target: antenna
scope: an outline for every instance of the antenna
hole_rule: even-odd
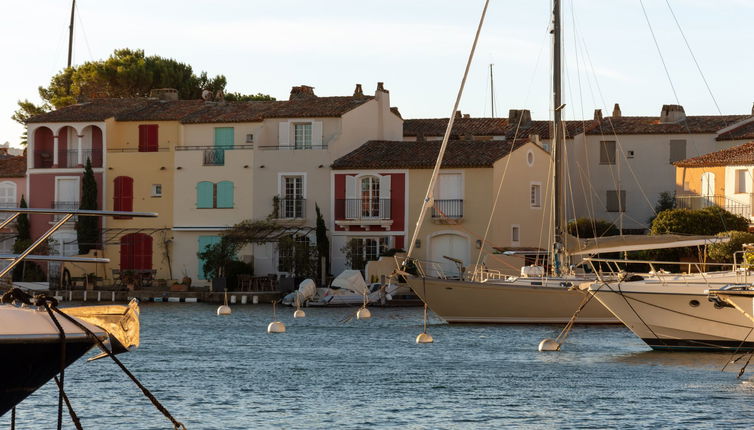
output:
[[[493,72],[493,68],[494,64],[490,64],[489,66],[490,72],[490,81],[491,103],[491,114],[492,118],[495,118],[495,104],[494,87]]]

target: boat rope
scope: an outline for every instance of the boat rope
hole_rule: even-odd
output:
[[[426,278],[423,277],[422,280],[423,293],[425,298],[424,302],[423,323],[423,333],[427,333],[428,311],[428,307],[426,297],[427,297],[426,288]]]
[[[54,380],[59,389],[62,394],[63,399],[67,407],[70,416],[77,430],[84,430],[77,415],[73,409],[69,399],[64,390],[61,381],[55,375]]]
[[[605,284],[601,284],[594,293],[590,292],[586,292],[585,296],[580,304],[565,326],[555,340],[558,345],[558,351],[563,343],[564,343],[573,327],[580,313],[591,300],[595,297],[595,293],[599,291]]]
[[[44,294],[35,295],[33,296],[16,287],[14,287],[0,297],[0,303],[11,303],[15,301],[32,306],[43,307],[51,314],[55,312],[80,329],[89,337],[93,340],[102,351],[113,360],[118,367],[125,373],[151,402],[157,410],[161,412],[173,424],[174,430],[186,430],[185,425],[174,418],[172,415],[159,401],[127,368],[112,352],[97,335],[93,333],[90,329],[76,319],[65,313],[57,307],[57,300]],[[57,319],[53,317],[53,322],[59,326]],[[60,408],[58,414],[62,419],[62,411]],[[61,386],[64,380],[61,378]],[[61,326],[58,330],[62,330]]]
[[[58,329],[60,341],[60,369],[59,373],[60,375],[59,382],[56,377],[56,382],[59,388],[57,419],[57,429],[62,430],[62,411],[64,392],[65,369],[66,365],[66,337],[65,332],[62,326],[49,307],[53,302],[56,304],[58,300],[54,299],[44,302],[44,307],[57,329]]]
[[[11,414],[11,425],[10,429],[13,430],[15,430],[16,412],[16,410],[15,405],[12,409]]]

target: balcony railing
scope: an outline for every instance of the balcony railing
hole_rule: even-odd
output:
[[[450,200],[434,200],[434,205],[432,209],[432,218],[463,218],[463,200],[459,199],[454,199]]]
[[[76,201],[53,201],[51,204],[51,208],[55,209],[66,210],[74,210],[79,209],[80,202]],[[55,214],[57,215],[53,215],[53,222],[59,221],[64,215],[59,215]],[[71,219],[75,221],[76,217],[74,217]]]
[[[752,216],[751,204],[752,200],[752,194],[743,194],[742,201],[736,200],[723,195],[702,196],[694,195],[686,195],[676,196],[675,201],[676,207],[695,210],[713,206],[717,206],[722,208],[731,213],[750,219]]]
[[[203,152],[203,166],[224,166],[224,161],[225,149],[205,149]]]
[[[86,150],[81,150],[81,165],[86,165],[87,158],[91,159],[92,167],[102,167],[102,151],[98,150],[93,150],[90,149]],[[65,167],[72,168],[78,167],[78,156],[79,150],[67,150],[66,153]]]
[[[305,218],[306,199],[298,197],[289,198],[287,197],[278,197],[273,201],[276,204],[274,218],[281,219],[288,219]]]
[[[315,150],[323,150],[328,149],[328,144],[323,144],[321,145],[267,145],[257,147],[261,150],[310,150],[314,149]]]
[[[347,219],[354,219],[358,220],[369,219],[391,219],[391,199],[336,199],[335,205],[335,214],[342,214]]]

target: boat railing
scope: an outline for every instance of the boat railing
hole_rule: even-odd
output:
[[[607,282],[609,277],[616,279],[624,279],[627,272],[640,273],[635,270],[626,270],[628,265],[647,265],[650,270],[645,274],[655,277],[662,285],[675,284],[698,284],[699,277],[706,286],[714,281],[714,274],[729,271],[736,275],[736,282],[748,283],[748,278],[750,267],[744,260],[740,265],[734,255],[734,263],[702,262],[684,262],[641,260],[594,258],[585,258],[584,262],[588,263],[600,282]],[[662,268],[668,265],[677,266],[681,269],[685,268],[686,272],[678,273],[672,273]],[[713,268],[717,268],[717,271],[708,271]]]
[[[450,279],[463,279],[478,282],[485,282],[491,280],[506,279],[510,276],[498,270],[489,269],[481,265],[470,269],[465,267],[459,272],[455,271],[450,272],[446,270],[448,262],[442,262],[395,256],[396,265],[401,270],[405,270],[415,267],[416,274],[421,277],[427,278]]]

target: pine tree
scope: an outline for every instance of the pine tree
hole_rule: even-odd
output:
[[[86,254],[92,249],[99,249],[100,234],[98,224],[98,218],[91,216],[80,216],[76,224],[77,239],[79,250],[79,254]],[[79,208],[83,210],[97,210],[97,186],[91,164],[91,160],[88,157],[86,164],[82,181],[82,187],[81,200]]]

